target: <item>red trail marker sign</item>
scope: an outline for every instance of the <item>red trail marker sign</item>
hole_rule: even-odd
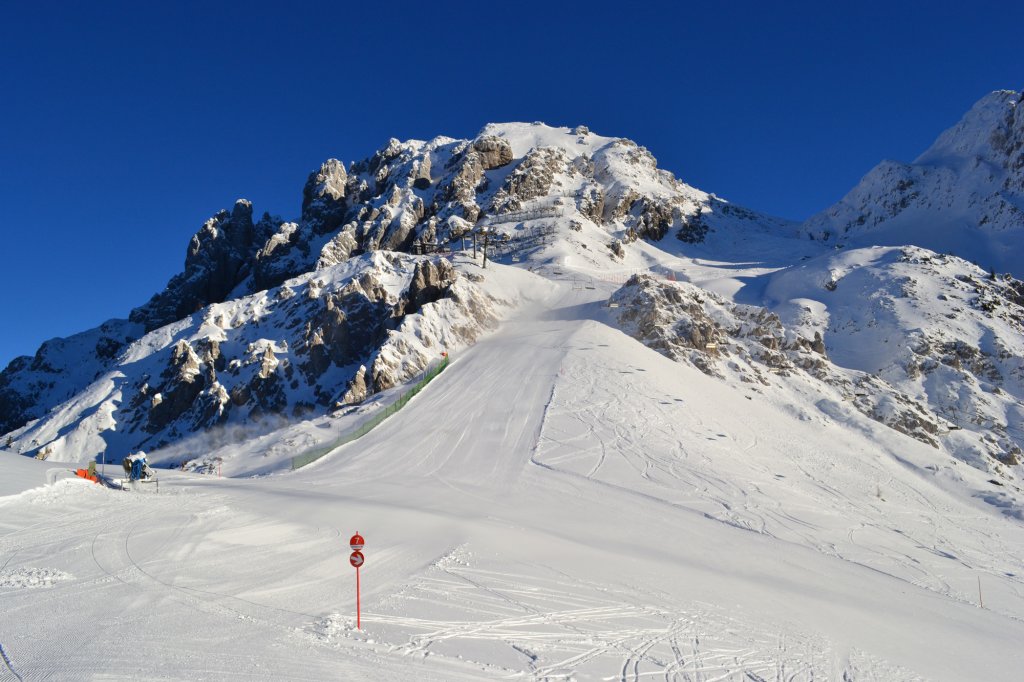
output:
[[[365,558],[361,551],[365,543],[363,538],[357,532],[350,540],[350,547],[353,550],[349,560],[351,565],[356,569],[357,615],[357,629],[361,629],[360,581],[360,567],[365,563]]]

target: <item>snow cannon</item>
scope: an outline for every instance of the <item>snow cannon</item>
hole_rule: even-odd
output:
[[[140,451],[139,452],[130,454],[123,460],[122,465],[125,471],[126,477],[129,482],[142,481],[148,481],[154,479],[155,475],[148,465],[145,452]]]

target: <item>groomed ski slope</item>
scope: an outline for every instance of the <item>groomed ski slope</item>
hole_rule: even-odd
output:
[[[0,498],[0,679],[288,679],[443,680],[476,679],[698,680],[1018,680],[1024,665],[1024,584],[1020,576],[1024,527],[988,504],[960,497],[949,480],[981,473],[925,469],[931,449],[866,419],[837,425],[813,396],[789,395],[787,406],[766,392],[728,385],[660,356],[605,324],[610,284],[581,289],[555,277],[496,332],[456,358],[443,375],[375,431],[299,472],[252,479],[222,479],[163,472],[160,493],[124,494],[73,480]],[[361,632],[354,628],[354,571],[347,562],[347,538],[358,530],[366,539]],[[45,483],[45,463],[35,468],[39,480],[18,462],[22,488]],[[979,577],[986,604],[978,605]]]

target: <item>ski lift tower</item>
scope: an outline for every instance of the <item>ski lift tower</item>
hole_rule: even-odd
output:
[[[482,267],[486,270],[487,256],[487,252],[488,240],[490,232],[487,225],[484,225],[479,228],[479,231],[483,237],[483,241],[482,248],[483,258]]]

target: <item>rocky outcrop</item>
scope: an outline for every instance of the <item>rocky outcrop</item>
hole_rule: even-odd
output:
[[[669,201],[661,201],[647,197],[642,197],[631,205],[630,212],[637,219],[630,225],[640,237],[657,241],[662,239],[669,231],[679,213],[679,208]]]
[[[589,219],[596,224],[600,224],[604,221],[605,202],[604,193],[599,185],[592,183],[588,183],[578,192],[577,208],[581,214]]]
[[[491,135],[483,135],[474,140],[473,148],[478,154],[484,170],[490,170],[504,166],[511,162],[513,158],[512,148],[507,141],[499,137]]]
[[[304,271],[307,262],[310,256],[309,234],[305,234],[298,223],[284,222],[277,225],[275,230],[255,255],[253,278],[253,289],[257,291],[271,288]]]
[[[264,290],[278,285],[313,268],[321,252],[323,242],[339,228],[347,214],[347,198],[352,189],[348,185],[349,177],[342,163],[335,159],[329,159],[320,168],[309,175],[303,190],[302,216],[299,223],[278,221],[255,255],[252,291]],[[332,256],[337,257],[345,242],[339,242]]]
[[[684,242],[692,244],[702,243],[705,239],[709,230],[709,227],[703,218],[703,208],[699,207],[696,213],[682,218],[679,229],[677,233],[677,238]]]
[[[400,189],[396,186],[392,190],[385,204],[377,210],[375,218],[365,224],[363,230],[362,248],[366,250],[408,250],[414,238],[413,231],[425,215],[425,206],[423,200],[408,189]]]
[[[346,405],[358,404],[365,400],[368,395],[367,376],[367,370],[365,366],[361,365],[354,376],[347,385],[346,390],[340,401],[341,404]]]
[[[187,341],[181,340],[173,347],[169,364],[161,376],[163,380],[155,390],[147,388],[143,393],[150,395],[150,406],[146,428],[150,433],[159,432],[192,408],[193,404],[206,384],[200,369],[200,359]]]
[[[443,297],[458,275],[450,261],[443,259],[436,261],[421,261],[416,264],[413,276],[405,297],[405,314],[411,314],[419,311],[421,307],[427,303],[433,302]]]
[[[462,218],[471,223],[475,222],[479,214],[480,209],[476,202],[477,189],[483,179],[484,167],[483,161],[479,153],[475,151],[469,151],[453,158],[454,172],[450,181],[440,197],[443,202],[452,203],[459,207]]]
[[[359,243],[356,237],[356,223],[352,222],[346,225],[321,249],[320,256],[314,269],[319,270],[345,262],[359,247]]]
[[[330,159],[322,165],[320,169],[309,176],[303,190],[302,221],[310,226],[315,234],[324,234],[331,231],[340,225],[345,214],[346,206],[345,202],[347,175],[344,165],[336,159]]]
[[[525,202],[540,197],[549,195],[558,175],[568,170],[568,155],[563,149],[556,147],[538,147],[529,152],[506,179],[501,189],[493,197],[491,211],[498,214],[521,210]]]
[[[221,211],[206,222],[192,238],[186,253],[184,271],[171,279],[164,291],[156,295],[147,303],[131,312],[129,319],[151,330],[187,316],[211,303],[223,301],[232,290],[250,275],[255,255],[268,236],[261,233],[266,223],[260,222],[261,230],[257,230],[252,220],[252,204],[245,200],[238,200],[231,212]]]
[[[134,311],[123,329],[93,330],[78,348],[48,341],[35,357],[16,360],[0,376],[0,417],[5,430],[17,429],[36,418],[47,424],[52,409],[97,382],[107,382],[96,395],[119,396],[110,413],[118,425],[119,443],[150,447],[172,441],[191,430],[249,420],[254,413],[305,415],[333,406],[340,397],[353,400],[405,381],[426,366],[446,343],[469,343],[481,329],[494,323],[491,300],[470,277],[459,277],[449,262],[425,258],[417,262],[394,252],[415,250],[427,254],[444,249],[483,223],[510,224],[493,232],[508,240],[518,227],[542,248],[563,228],[589,242],[594,223],[607,231],[614,258],[627,259],[626,245],[640,237],[660,238],[667,220],[677,220],[670,197],[686,192],[692,208],[708,198],[658,170],[650,153],[630,142],[601,137],[583,129],[551,129],[535,123],[489,126],[474,139],[391,140],[371,157],[348,165],[330,158],[310,173],[302,190],[301,214],[293,221],[265,213],[254,223],[253,205],[243,199],[206,221],[190,240],[183,269],[160,293]],[[148,331],[152,334],[141,346],[130,344]],[[353,378],[358,367],[363,366],[362,386]],[[529,149],[519,160],[513,150]]]

